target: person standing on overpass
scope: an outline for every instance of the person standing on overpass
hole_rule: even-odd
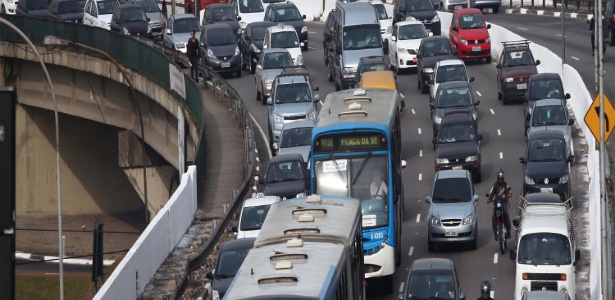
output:
[[[198,39],[196,39],[195,34],[194,28],[191,32],[191,37],[187,43],[186,48],[187,46],[187,54],[189,61],[191,65],[191,77],[198,83],[199,80],[198,75],[198,68],[199,60],[201,57],[201,52]]]
[[[591,32],[591,38],[592,56],[596,55],[595,54],[595,26],[596,28],[595,16],[592,16],[591,20],[589,22],[590,24],[589,29]],[[603,43],[603,54],[605,53],[606,49],[606,44]]]

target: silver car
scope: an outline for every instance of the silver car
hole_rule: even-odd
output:
[[[540,100],[534,101],[533,106],[530,110],[532,112],[530,120],[526,125],[526,136],[533,132],[551,130],[557,130],[563,132],[566,145],[567,155],[574,154],[571,137],[571,125],[574,124],[574,119],[569,118],[566,108],[565,100],[561,99],[542,99]]]
[[[186,53],[186,45],[191,36],[191,31],[195,29],[195,36],[197,39],[200,35],[201,27],[198,23],[198,19],[192,14],[179,14],[170,16],[166,24],[163,36],[163,44],[167,47],[174,49],[181,52]]]
[[[293,66],[292,57],[288,51],[288,50],[281,48],[273,48],[271,49],[264,49],[261,53],[258,60],[255,73],[256,97],[257,101],[262,100],[263,105],[267,103],[267,98],[270,96],[273,82],[276,76],[280,74],[283,71],[284,67],[288,67]]]
[[[476,203],[480,198],[475,193],[470,172],[466,170],[443,170],[436,173],[431,196],[426,197],[425,201],[430,204],[429,213],[427,218],[428,232],[428,249],[430,252],[434,251],[435,243],[470,243],[471,249],[476,249],[478,236]]]
[[[280,142],[273,145],[274,150],[276,150],[276,155],[281,155],[286,154],[297,153],[302,155],[305,162],[307,162],[312,140],[312,130],[314,126],[314,121],[298,121],[295,122],[284,124],[280,138]]]

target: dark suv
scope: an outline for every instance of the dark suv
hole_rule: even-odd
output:
[[[334,38],[333,38],[335,27],[335,8],[328,14],[325,24],[323,32],[323,41],[324,61],[325,65],[329,65],[329,53],[328,49],[334,46]]]
[[[393,10],[393,24],[401,21],[412,20],[417,20],[422,22],[427,30],[436,36],[441,34],[441,24],[440,19],[433,5],[431,0],[397,0]]]
[[[446,36],[434,36],[423,38],[421,41],[417,55],[417,73],[418,87],[422,93],[427,93],[429,89],[429,83],[434,73],[434,67],[438,61],[453,58],[454,53],[449,40]]]
[[[309,189],[309,174],[306,168],[306,164],[301,154],[296,153],[292,154],[285,154],[276,156],[271,159],[268,168],[266,176],[259,181],[264,185],[264,194],[268,196],[277,196],[289,199],[302,196],[306,196]]]
[[[240,33],[240,26],[239,22],[242,18],[237,16],[233,6],[231,4],[221,3],[217,3],[215,4],[211,4],[206,7],[202,23],[203,26],[206,26],[210,24],[219,24],[217,23],[227,24],[233,31],[239,39]]]
[[[303,51],[308,51],[308,32],[307,27],[304,21],[307,15],[301,15],[298,9],[292,2],[289,1],[285,3],[276,3],[270,4],[267,8],[265,12],[265,16],[264,21],[270,21],[276,23],[283,23],[286,25],[290,25],[294,27],[297,33],[299,40],[302,44],[301,47]]]
[[[387,64],[383,56],[369,56],[367,57],[362,57],[359,61],[355,75],[354,82],[356,88],[359,84],[363,73],[371,71],[386,71],[389,69]],[[395,78],[397,77],[395,74]]]
[[[530,41],[502,42],[503,49],[498,62],[496,65],[497,73],[498,100],[502,100],[504,105],[508,104],[509,100],[513,98],[523,98],[527,89],[530,76],[538,73],[536,66],[540,64],[540,60],[535,60],[529,46]]]
[[[540,192],[555,193],[559,195],[561,199],[566,199],[571,196],[570,171],[570,162],[574,162],[574,155],[570,154],[566,157],[566,143],[564,135],[561,131],[550,130],[544,131],[531,132],[528,137],[526,152],[525,156],[518,159],[524,166],[524,173],[523,194]]]
[[[433,130],[433,137],[435,138],[438,134],[439,129],[446,114],[454,113],[458,111],[468,113],[472,119],[475,127],[478,127],[477,120],[477,112],[475,107],[480,104],[480,100],[475,101],[472,95],[472,91],[467,81],[449,81],[439,85],[434,102],[430,104]]]
[[[564,92],[563,86],[560,75],[557,73],[539,73],[531,76],[528,82],[528,88],[524,97],[524,112],[526,123],[529,121],[532,111],[531,110],[535,101],[543,99],[562,99],[566,100],[570,98],[570,94]]]

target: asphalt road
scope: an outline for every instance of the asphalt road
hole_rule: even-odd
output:
[[[16,260],[15,272],[18,274],[22,274],[26,273],[33,274],[59,274],[59,267],[57,262],[35,262],[28,260],[20,259]],[[92,266],[88,265],[64,264],[63,267],[63,271],[68,274],[91,274],[92,270]]]
[[[467,62],[469,75],[477,79],[472,84],[476,99],[482,101],[478,107],[479,133],[485,137],[481,144],[483,182],[475,185],[476,192],[481,197],[477,204],[478,210],[479,238],[477,250],[470,250],[466,245],[438,245],[434,253],[427,252],[427,231],[426,216],[429,207],[423,200],[428,194],[434,178],[434,153],[431,141],[432,134],[428,94],[421,94],[416,87],[416,73],[404,74],[398,77],[399,91],[405,95],[406,108],[402,114],[403,140],[403,155],[408,167],[404,170],[405,202],[405,219],[402,232],[402,264],[396,274],[396,289],[401,289],[413,260],[428,257],[441,257],[453,259],[457,269],[462,290],[470,300],[479,297],[480,281],[490,279],[496,299],[512,299],[514,284],[515,265],[506,255],[500,255],[491,230],[491,206],[486,204],[484,194],[488,192],[498,170],[501,166],[506,171],[508,183],[513,187],[513,193],[518,195],[523,181],[522,166],[517,160],[525,151],[525,139],[523,131],[523,113],[521,104],[504,106],[497,99],[497,90],[495,80],[496,70],[494,64]],[[327,81],[327,73],[323,60],[322,37],[323,25],[319,23],[308,23],[310,46],[309,51],[303,53],[304,61],[323,100],[328,93],[334,92],[334,85]],[[267,126],[267,107],[256,101],[254,77],[245,71],[242,77],[227,79],[241,95],[246,105],[266,134]],[[513,15],[488,15],[489,21],[499,24],[519,23],[532,30],[519,32],[537,34],[552,27],[540,22],[538,18],[532,23],[519,21]],[[379,288],[378,282],[369,282],[367,292],[370,299],[397,299],[397,292],[392,295],[385,295]],[[582,44],[577,50],[571,49],[569,55],[581,57]],[[585,79],[593,73],[588,71],[581,74]],[[590,49],[585,49],[586,56],[591,57]],[[553,33],[552,39],[554,44],[557,36]],[[538,26],[542,30],[534,30],[532,26]],[[576,184],[573,179],[573,193]],[[579,28],[578,35],[583,34]],[[574,43],[580,43],[580,38]],[[519,198],[515,197],[514,204]],[[545,45],[550,48],[555,46]]]

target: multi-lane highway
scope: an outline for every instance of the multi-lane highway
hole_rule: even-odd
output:
[[[402,114],[403,138],[403,155],[408,167],[404,170],[405,202],[405,220],[403,225],[402,264],[395,276],[396,290],[402,288],[412,261],[418,258],[431,257],[445,257],[453,260],[459,274],[460,284],[468,299],[474,299],[479,296],[480,282],[485,279],[490,280],[497,299],[512,299],[514,284],[515,266],[506,255],[499,255],[497,243],[493,239],[491,227],[491,206],[486,204],[484,194],[488,192],[499,167],[506,171],[508,183],[513,187],[514,194],[519,194],[523,179],[522,166],[517,160],[525,150],[522,104],[504,106],[497,100],[496,71],[494,64],[486,64],[482,62],[467,62],[469,75],[477,79],[472,84],[476,99],[482,101],[478,108],[479,132],[485,136],[481,144],[483,182],[475,185],[480,200],[477,204],[479,233],[478,250],[470,250],[466,245],[438,245],[434,254],[427,251],[427,220],[428,206],[423,200],[429,193],[434,175],[434,151],[432,145],[432,129],[427,94],[421,94],[416,87],[416,73],[404,74],[398,77],[399,91],[405,95],[406,108]],[[488,15],[487,20],[507,27],[521,35],[533,34],[527,38],[550,42],[546,47],[557,50],[556,19],[544,17],[534,20],[528,16]],[[304,61],[323,100],[328,93],[334,92],[334,85],[327,81],[327,72],[323,61],[322,36],[323,25],[319,23],[308,23],[310,44],[310,50],[303,53]],[[240,94],[251,113],[266,133],[267,123],[267,107],[256,101],[254,76],[244,71],[244,77],[227,79]],[[568,38],[576,44],[566,53],[581,59],[578,63],[581,74],[586,81],[593,73],[587,65],[591,57],[588,43],[584,49],[579,41],[589,39],[585,24],[580,21],[573,21],[577,29],[573,32],[584,37]],[[382,294],[375,281],[368,288],[369,299],[397,299],[397,293],[390,296]],[[576,186],[576,171],[572,177],[572,187]],[[517,29],[517,24],[523,24],[529,30]],[[577,67],[571,58],[570,63]],[[520,198],[515,197],[513,204]],[[543,37],[551,34],[552,38]],[[593,89],[592,80],[589,85]]]

